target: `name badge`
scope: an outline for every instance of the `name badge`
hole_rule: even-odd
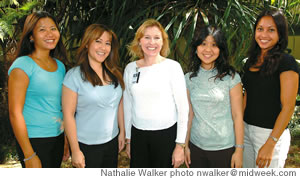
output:
[[[138,73],[133,74],[133,82],[131,83],[135,84],[133,83],[138,83],[140,74],[140,72],[136,72]]]

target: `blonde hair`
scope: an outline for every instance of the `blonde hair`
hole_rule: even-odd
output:
[[[132,58],[136,59],[137,58],[144,58],[144,55],[142,50],[139,44],[140,40],[144,35],[146,28],[151,27],[158,27],[162,34],[163,44],[160,54],[161,56],[166,57],[168,56],[170,51],[169,46],[169,40],[168,35],[161,24],[156,20],[154,19],[147,19],[147,20],[143,22],[143,23],[138,29],[133,40],[128,46],[129,54]]]

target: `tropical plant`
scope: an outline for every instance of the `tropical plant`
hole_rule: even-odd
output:
[[[159,20],[166,28],[170,37],[171,43],[171,58],[180,62],[185,67],[189,57],[189,48],[191,43],[199,28],[208,24],[214,24],[222,27],[226,34],[233,64],[236,68],[240,69],[247,50],[249,45],[249,35],[251,33],[256,14],[263,8],[278,7],[283,9],[291,24],[295,24],[299,23],[299,16],[300,0],[266,0],[262,1],[254,0],[230,0],[226,1],[220,0],[187,0],[183,1],[167,0],[147,0],[143,1],[135,0],[45,0],[39,1],[30,1],[4,0],[0,7],[7,7],[0,15],[6,15],[0,18],[0,25],[2,32],[0,29],[0,38],[5,39],[16,36],[22,27],[15,23],[17,18],[19,19],[33,9],[43,9],[55,15],[60,23],[61,31],[64,37],[72,60],[74,55],[73,53],[78,46],[85,28],[92,23],[102,23],[108,25],[115,31],[119,38],[121,43],[120,53],[122,68],[129,62],[126,46],[132,39],[137,28],[146,18],[154,18]],[[20,6],[17,2],[22,2]]]
[[[258,12],[265,8],[278,7],[283,9],[291,24],[299,24],[299,16],[300,0],[267,0],[263,1],[245,0],[230,0],[226,1],[220,0],[187,0],[183,1],[165,0],[147,0],[143,1],[131,0],[101,0],[93,1],[89,0],[65,1],[47,0],[43,8],[53,13],[60,19],[61,27],[64,32],[68,48],[72,51],[77,48],[78,44],[86,26],[92,23],[102,23],[108,25],[115,31],[119,38],[121,43],[120,53],[122,68],[131,60],[127,55],[127,45],[133,38],[135,32],[139,25],[147,18],[153,18],[157,19],[165,26],[171,41],[171,53],[170,57],[180,62],[185,69],[189,56],[189,48],[193,40],[197,35],[198,29],[207,24],[214,24],[220,26],[225,31],[231,56],[232,64],[240,71],[243,61],[246,56],[246,52],[249,46],[249,40],[255,18]]]
[[[179,61],[186,71],[189,58],[191,44],[198,34],[198,29],[207,24],[214,24],[220,26],[225,32],[228,42],[232,64],[240,71],[248,49],[250,36],[257,13],[266,8],[278,7],[282,9],[289,21],[291,27],[296,27],[299,29],[300,19],[300,0],[191,0],[84,0],[0,0],[0,65],[1,69],[0,82],[0,93],[3,98],[0,109],[7,108],[7,68],[14,52],[15,46],[23,26],[25,16],[33,11],[40,10],[45,10],[56,16],[67,48],[69,52],[70,62],[68,67],[75,63],[74,57],[75,51],[78,47],[85,28],[92,23],[102,23],[112,28],[118,36],[121,45],[120,50],[121,67],[124,68],[130,59],[127,53],[127,46],[134,36],[136,30],[143,21],[148,18],[153,18],[159,20],[168,32],[171,43],[171,51],[170,58]],[[0,119],[9,117],[6,113],[3,118],[0,112]],[[0,136],[6,132],[0,129]],[[289,31],[294,32],[293,28]],[[4,120],[7,124],[8,119]]]

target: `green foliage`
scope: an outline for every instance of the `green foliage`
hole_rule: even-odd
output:
[[[1,1],[0,2],[0,7],[5,7],[13,5],[18,6],[19,6],[19,2],[16,0],[3,0]]]
[[[6,39],[18,36],[13,32],[19,32],[22,27],[18,26],[18,20],[25,16],[34,9],[40,9],[45,10],[53,14],[57,17],[63,37],[70,52],[71,60],[75,56],[74,53],[80,43],[80,41],[86,27],[93,23],[101,23],[110,26],[116,33],[120,40],[121,46],[120,50],[121,62],[123,68],[129,61],[126,47],[133,38],[136,30],[143,21],[148,18],[157,18],[165,27],[169,34],[171,42],[171,53],[170,57],[180,62],[185,69],[189,59],[189,49],[194,37],[197,37],[197,33],[198,29],[207,24],[215,24],[223,28],[227,37],[232,63],[237,69],[241,69],[243,59],[246,57],[246,52],[249,46],[249,40],[255,17],[262,8],[279,7],[283,9],[291,24],[297,24],[300,20],[299,16],[300,0],[267,0],[263,1],[251,0],[230,0],[226,1],[194,0],[177,1],[171,0],[147,0],[143,1],[133,0],[81,0],[73,1],[63,0],[23,1],[19,4],[17,0],[5,0],[0,3],[1,10],[0,27],[0,38],[2,42]]]
[[[1,102],[0,109],[1,112],[0,117],[0,164],[4,163],[8,157],[8,156],[12,151],[13,148],[10,146],[14,145],[14,142],[13,135],[9,120],[8,113],[8,109],[7,94],[7,90],[5,89],[0,85],[0,104]],[[1,73],[5,71],[0,70]],[[1,65],[1,61],[0,63]]]
[[[74,64],[74,51],[78,48],[80,41],[86,27],[93,23],[100,23],[109,26],[118,36],[121,46],[120,50],[121,62],[121,66],[125,67],[129,60],[127,53],[126,45],[133,39],[135,31],[140,24],[147,18],[154,17],[157,12],[157,7],[161,6],[167,1],[147,1],[129,0],[125,1],[121,0],[106,1],[100,0],[95,1],[93,0],[79,0],[77,1],[48,1],[44,7],[44,10],[48,11],[56,16],[61,26],[61,30],[65,40],[71,56],[71,61],[72,59]],[[64,11],[59,8],[62,7]]]
[[[235,0],[222,1],[212,0],[187,0],[183,1],[165,0],[147,0],[143,1],[133,0],[80,0],[74,1],[60,0],[49,0],[28,2],[17,6],[12,7],[11,3],[16,1],[5,0],[2,4],[5,8],[7,17],[0,18],[0,38],[3,39],[16,36],[15,31],[19,31],[20,27],[13,25],[16,21],[30,12],[35,8],[40,8],[47,11],[56,16],[59,23],[62,34],[64,38],[72,60],[75,64],[74,58],[76,49],[78,48],[82,36],[86,27],[93,23],[102,23],[112,28],[119,38],[121,45],[120,51],[121,65],[123,67],[130,61],[127,51],[127,45],[133,38],[136,30],[143,21],[148,18],[154,18],[159,20],[165,27],[170,37],[171,43],[171,53],[170,57],[180,62],[185,69],[189,60],[190,47],[194,37],[197,37],[197,33],[198,29],[207,24],[214,24],[220,26],[226,33],[232,63],[239,71],[246,56],[246,52],[249,46],[249,40],[255,18],[258,12],[263,8],[278,7],[282,8],[289,19],[290,23],[299,23],[299,0],[280,0],[266,1],[243,0],[239,1]]]
[[[167,0],[79,0],[34,0],[30,1],[22,0],[0,0],[0,61],[4,62],[0,69],[2,68],[0,79],[0,88],[3,87],[2,93],[6,93],[7,69],[10,55],[13,51],[22,29],[25,16],[33,11],[40,10],[44,10],[54,15],[59,23],[61,33],[65,42],[71,60],[74,65],[75,61],[75,52],[79,45],[82,36],[86,27],[93,23],[102,23],[112,28],[117,35],[120,41],[120,57],[122,69],[130,60],[127,50],[127,46],[133,38],[137,29],[144,20],[148,18],[154,18],[160,21],[168,33],[171,43],[171,51],[170,58],[179,61],[186,72],[189,61],[190,48],[193,41],[197,36],[200,28],[205,25],[212,24],[220,26],[226,34],[232,64],[240,71],[248,49],[256,15],[263,9],[275,7],[282,8],[291,26],[300,25],[300,0],[230,0],[226,1],[216,0],[187,0],[183,1]],[[6,106],[0,111],[7,110],[7,103],[1,103],[1,106]],[[0,112],[0,119],[9,117]],[[2,130],[8,128],[0,128],[0,136],[6,132]],[[298,121],[292,118],[292,124],[297,125]],[[0,122],[9,122],[5,119]],[[289,29],[293,32],[293,28]],[[6,66],[4,70],[2,66]]]
[[[300,106],[296,106],[295,109],[294,114],[293,114],[290,122],[289,123],[288,127],[290,130],[292,135],[296,135],[298,134],[299,136],[300,130]]]
[[[243,3],[234,0],[224,1],[214,1],[199,0],[195,1],[185,1],[178,3],[169,3],[163,8],[166,9],[159,17],[160,18],[164,17],[168,23],[166,26],[172,41],[171,45],[172,57],[179,61],[185,69],[189,59],[189,49],[194,38],[197,38],[197,33],[199,29],[205,25],[210,25],[208,24],[216,25],[222,28],[225,33],[228,40],[228,45],[230,53],[231,59],[236,67],[240,70],[247,49],[249,45],[248,41],[250,32],[252,31],[252,27],[255,20],[253,16],[256,12],[257,8],[253,8],[251,4]]]
[[[0,13],[0,38],[3,43],[4,39],[7,39],[12,38],[15,30],[17,28],[16,25],[18,25],[18,20],[22,18],[31,12],[33,8],[37,7],[37,5],[41,5],[38,1],[34,1],[25,3],[24,5],[20,7],[18,2],[15,0],[6,0],[2,2],[1,1],[0,7],[2,10]]]

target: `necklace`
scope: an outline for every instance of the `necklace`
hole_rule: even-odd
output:
[[[45,60],[43,60],[40,58],[31,54],[31,56],[30,57],[35,60],[36,63],[40,65],[40,67],[44,68],[42,67],[44,67],[48,70],[51,69],[51,62],[52,58],[50,57],[49,59],[49,57]]]

